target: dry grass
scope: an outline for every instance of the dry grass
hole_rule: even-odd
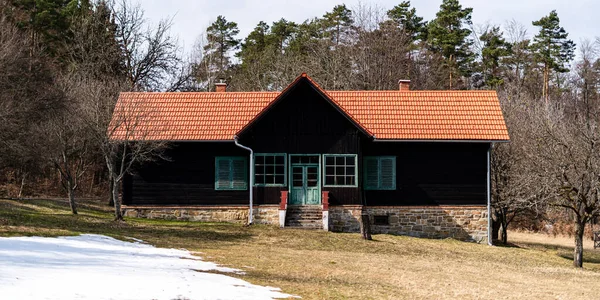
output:
[[[529,232],[517,231],[509,231],[508,236],[511,242],[521,244],[527,244],[532,245],[536,244],[545,245],[548,247],[573,247],[574,241],[574,237],[572,237],[561,235],[550,235],[542,233]],[[585,250],[593,250],[593,241],[588,237],[584,237],[583,244]]]
[[[133,237],[145,240],[157,246],[183,248],[198,252],[203,258],[247,271],[240,277],[253,283],[281,287],[284,292],[296,294],[308,299],[492,299],[500,298],[509,299],[535,298],[546,299],[595,299],[600,285],[600,251],[586,249],[584,269],[579,271],[571,267],[570,244],[535,235],[511,232],[508,238],[516,244],[511,247],[493,247],[450,240],[432,240],[386,235],[374,235],[374,241],[363,241],[358,234],[281,229],[268,226],[243,227],[239,225],[129,219],[124,224],[111,221],[110,208],[91,202],[84,204],[79,216],[70,215],[65,202],[40,200],[19,202],[0,199],[0,235],[59,235],[85,233],[105,234],[119,238]]]

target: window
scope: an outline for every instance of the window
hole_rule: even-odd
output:
[[[373,224],[376,225],[389,225],[389,217],[386,215],[377,215],[373,217],[375,218],[374,219]]]
[[[342,155],[324,154],[324,186],[357,186],[357,155]]]
[[[286,186],[286,154],[255,154],[255,185],[262,186]]]
[[[215,190],[246,190],[248,186],[247,179],[247,161],[245,157],[215,157]]]
[[[396,157],[390,156],[382,156],[380,157],[366,157],[365,160],[364,171],[365,189],[370,190],[396,190]]]

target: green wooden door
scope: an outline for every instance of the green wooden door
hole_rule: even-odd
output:
[[[290,204],[293,205],[317,205],[321,204],[320,194],[319,165],[292,165],[291,171],[292,183],[291,181]]]

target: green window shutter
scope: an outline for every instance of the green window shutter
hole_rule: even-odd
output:
[[[380,157],[365,157],[364,173],[365,183],[364,189],[368,190],[396,190],[396,157],[382,156]]]
[[[215,190],[246,190],[248,185],[247,180],[247,172],[246,159],[242,157],[215,157]]]
[[[237,190],[246,189],[248,184],[247,185],[246,170],[246,165],[245,159],[233,159],[231,165],[231,184],[230,188]]]
[[[364,173],[366,174],[364,175],[365,181],[365,188],[368,189],[377,189],[378,187],[378,177],[379,162],[377,158],[373,157],[369,157],[365,159]]]
[[[395,190],[396,186],[396,163],[395,157],[380,157],[379,160],[379,189],[386,190]]]

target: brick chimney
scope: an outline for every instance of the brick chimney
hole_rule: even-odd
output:
[[[226,92],[227,84],[225,83],[216,83],[215,86],[215,91],[218,92]]]
[[[227,87],[227,83],[224,82],[224,80],[220,80],[220,82],[215,83],[215,91],[218,92],[226,92]]]
[[[410,91],[410,85],[411,81],[409,80],[399,80],[399,90],[402,91]]]

